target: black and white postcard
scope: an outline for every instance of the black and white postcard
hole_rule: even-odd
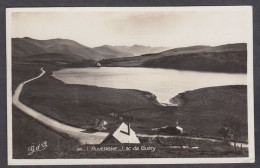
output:
[[[254,135],[253,79],[252,6],[224,6],[212,7],[100,7],[34,8],[10,8],[6,10],[7,32],[7,81],[8,165],[53,165],[104,164],[181,164],[204,163],[251,163],[255,161]]]

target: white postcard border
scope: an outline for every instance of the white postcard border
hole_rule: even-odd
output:
[[[191,164],[220,163],[255,163],[255,150],[254,127],[254,101],[253,78],[253,25],[252,6],[206,6],[202,7],[198,6],[199,7],[52,7],[30,8],[6,8],[6,46],[7,82],[7,138],[8,146],[7,144],[8,152],[8,165],[96,165],[119,164]],[[11,46],[11,41],[12,25],[11,14],[14,12],[77,12],[89,10],[94,10],[99,11],[104,10],[108,11],[112,10],[123,11],[127,10],[132,11],[151,11],[149,10],[158,11],[171,11],[169,10],[181,11],[200,10],[198,11],[207,10],[210,8],[212,10],[219,10],[223,9],[234,10],[240,10],[242,9],[247,11],[250,18],[250,24],[248,28],[251,32],[247,45],[248,53],[247,63],[248,103],[248,137],[249,141],[248,145],[249,155],[248,157],[224,158],[149,158],[109,159],[38,159],[12,159],[12,152],[13,148],[12,139],[12,87]]]

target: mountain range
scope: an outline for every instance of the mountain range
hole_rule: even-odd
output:
[[[164,47],[154,47],[138,45],[128,46],[113,46],[105,45],[98,47],[90,48],[72,40],[64,39],[37,40],[27,37],[23,38],[12,38],[12,56],[15,58],[28,57],[33,56],[35,59],[36,55],[40,55],[43,60],[45,56],[50,57],[46,54],[52,54],[55,59],[58,54],[59,56],[64,55],[64,59],[70,59],[79,61],[82,60],[98,60],[111,58],[128,57],[155,52],[160,52],[164,50],[169,49]]]
[[[13,60],[26,61],[32,62],[57,64],[70,66],[72,65],[77,67],[92,66],[98,61],[104,66],[121,67],[142,67],[165,68],[184,70],[207,71],[220,72],[245,73],[247,70],[247,44],[243,43],[229,44],[211,47],[213,46],[198,45],[194,46],[169,49],[162,47],[154,47],[138,45],[128,46],[114,46],[106,45],[90,48],[72,40],[64,39],[38,40],[26,37],[24,38],[12,38],[12,54]]]

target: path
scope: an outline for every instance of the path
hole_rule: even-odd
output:
[[[17,87],[13,96],[13,104],[18,108],[27,114],[40,122],[45,125],[56,131],[67,135],[74,138],[80,142],[82,144],[99,144],[107,137],[109,133],[100,132],[92,133],[84,133],[85,129],[73,127],[62,123],[57,121],[56,120],[46,116],[22,103],[19,99],[20,95],[25,84],[26,84],[41,77],[45,74],[45,72],[42,67],[41,69],[42,73],[36,77],[33,78],[23,82]]]
[[[47,126],[58,132],[60,132],[76,139],[82,144],[99,144],[110,134],[108,133],[103,132],[89,133],[84,133],[85,129],[73,127],[59,122],[53,119],[42,114],[20,102],[19,97],[22,91],[24,85],[43,76],[45,72],[42,67],[41,69],[42,73],[36,77],[33,78],[23,82],[17,87],[13,96],[13,104],[18,108],[30,116]],[[183,138],[198,140],[208,140],[213,142],[217,142],[221,140],[208,138],[204,138],[192,137],[185,136],[163,135],[159,135],[159,137],[168,138],[172,137]],[[138,134],[136,135],[139,137],[149,137],[154,138],[158,137],[158,135]],[[237,147],[238,146],[248,147],[248,144],[244,143],[237,143]],[[230,142],[232,146],[234,146],[234,142]]]

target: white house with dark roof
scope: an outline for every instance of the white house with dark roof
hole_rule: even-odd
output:
[[[139,144],[140,142],[134,131],[130,128],[130,124],[126,124],[123,122],[122,121],[121,125],[104,140],[105,143],[129,143]]]

